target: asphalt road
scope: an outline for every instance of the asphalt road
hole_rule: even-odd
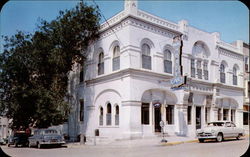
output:
[[[220,143],[209,141],[205,143],[188,143],[171,146],[154,145],[150,146],[107,146],[109,145],[101,146],[89,146],[85,145],[76,147],[66,148],[68,147],[58,148],[46,148],[42,149],[32,148],[18,148],[2,146],[1,147],[6,153],[13,157],[164,157],[224,157],[239,157],[247,151],[249,144],[249,139],[245,138],[240,140],[227,140]]]

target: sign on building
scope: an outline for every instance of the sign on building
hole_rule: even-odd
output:
[[[173,38],[173,44],[172,44],[174,51],[174,76],[170,81],[170,82],[172,86],[171,88],[174,89],[178,89],[182,87],[186,84],[186,76],[183,76],[183,71],[182,62],[181,57],[182,59],[182,48],[183,44],[181,35]]]

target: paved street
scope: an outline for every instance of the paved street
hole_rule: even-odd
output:
[[[118,157],[116,156],[123,157],[162,157],[160,156],[169,157],[202,157],[214,157],[218,156],[223,157],[238,157],[245,153],[248,147],[249,143],[248,136],[243,139],[239,140],[227,140],[221,143],[213,142],[214,141],[209,141],[205,143],[188,143],[171,146],[164,146],[160,144],[156,145],[122,145],[107,145],[91,146],[85,145],[81,146],[79,145],[73,146],[66,148],[67,147],[59,148],[46,148],[42,149],[32,148],[17,148],[11,147],[9,148],[5,146],[1,146],[4,151],[8,154],[14,157],[75,157]]]

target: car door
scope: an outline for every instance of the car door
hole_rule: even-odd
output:
[[[232,137],[233,135],[233,130],[231,126],[231,123],[230,122],[226,122],[225,124],[224,133],[224,137]]]
[[[232,131],[232,135],[233,137],[237,137],[239,133],[239,130],[233,122],[231,122]]]

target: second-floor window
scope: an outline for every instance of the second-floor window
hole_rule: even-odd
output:
[[[191,77],[195,78],[195,60],[193,59],[191,59]]]
[[[164,53],[164,72],[169,73],[171,74],[172,72],[172,65],[171,54],[170,50],[165,50]]]
[[[197,60],[197,74],[199,79],[202,79],[202,74],[201,61],[199,60]]]
[[[145,44],[143,44],[142,47],[142,68],[151,70],[151,62],[150,49],[149,45]]]
[[[236,67],[233,67],[233,85],[237,85],[237,71]]]
[[[207,62],[205,62],[203,63],[203,67],[204,79],[207,80],[208,80],[208,66]]]
[[[220,66],[220,81],[221,83],[225,83],[226,79],[225,74],[225,67],[222,63]]]
[[[104,74],[104,55],[102,51],[99,55],[98,60],[98,75]]]
[[[114,48],[113,55],[113,71],[121,69],[120,68],[120,50],[119,46],[115,46]]]

